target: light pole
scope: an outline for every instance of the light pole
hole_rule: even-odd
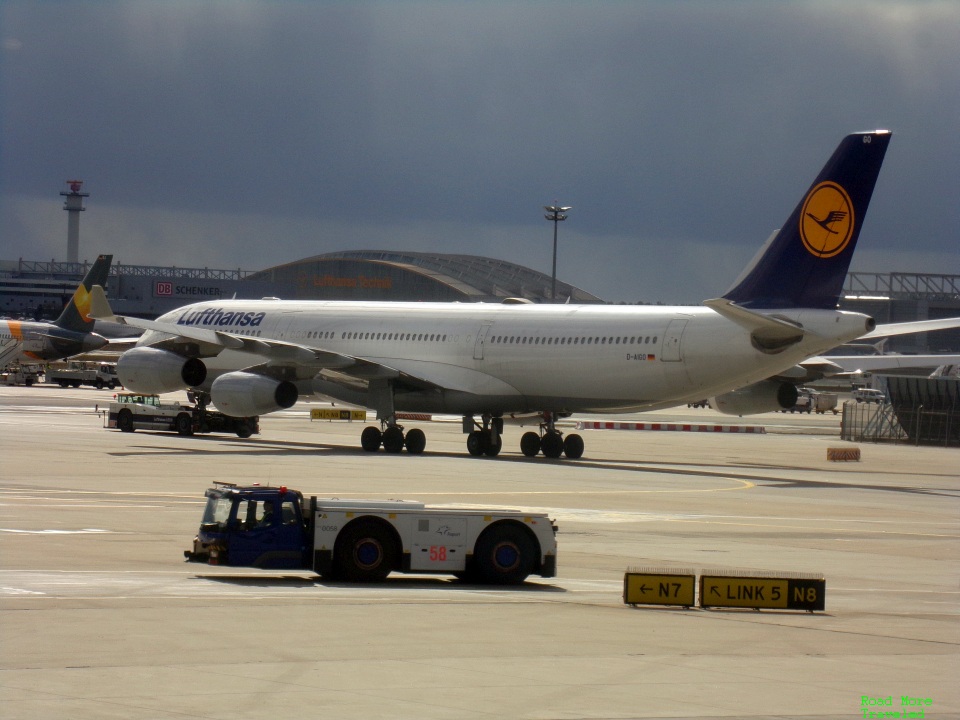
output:
[[[556,275],[557,253],[557,226],[559,222],[567,219],[566,212],[573,208],[571,207],[563,207],[556,205],[551,206],[543,206],[548,213],[544,217],[549,221],[554,222],[553,245],[552,279],[551,294],[551,302],[555,302],[556,298]]]

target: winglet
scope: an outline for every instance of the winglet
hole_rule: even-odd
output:
[[[891,135],[890,131],[876,131],[851,134],[844,138],[778,233],[736,283],[723,297],[743,308],[802,308],[833,309],[837,306],[844,282]]]

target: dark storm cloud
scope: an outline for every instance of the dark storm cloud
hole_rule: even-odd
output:
[[[594,3],[148,2],[4,3],[3,13],[1,228],[8,257],[62,253],[62,231],[40,238],[31,220],[9,209],[25,198],[50,198],[68,176],[82,177],[93,194],[85,224],[98,206],[116,213],[102,234],[130,262],[262,266],[322,251],[375,246],[491,255],[549,270],[548,231],[538,207],[555,199],[575,207],[564,229],[563,278],[611,299],[692,300],[721,291],[770,232],[781,223],[840,138],[849,131],[889,126],[896,134],[879,183],[858,256],[934,262],[945,272],[960,272],[958,100],[960,7],[954,3],[866,2],[598,2]],[[923,270],[917,267],[860,267],[865,270]],[[660,295],[637,292],[644,285]]]

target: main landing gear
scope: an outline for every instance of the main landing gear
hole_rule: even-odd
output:
[[[579,434],[570,434],[565,437],[555,426],[555,413],[544,413],[539,432],[527,432],[521,437],[520,450],[526,457],[534,457],[541,453],[547,458],[556,459],[563,455],[572,460],[582,457],[584,450],[584,441]],[[405,433],[403,427],[397,424],[395,419],[381,420],[381,427],[367,426],[361,434],[361,447],[368,452],[376,452],[382,447],[388,453],[399,454],[405,447],[409,454],[416,455],[423,453],[427,438],[422,430],[415,428]],[[463,429],[467,436],[467,450],[471,456],[497,457],[503,448],[502,436],[503,418],[483,414],[479,423],[471,416],[463,416]]]
[[[399,453],[406,447],[409,454],[418,455],[424,451],[426,443],[426,437],[422,430],[415,428],[405,434],[403,428],[395,422],[382,422],[382,429],[372,426],[365,427],[361,435],[361,447],[368,452],[376,452],[382,446],[387,453]]]
[[[503,418],[494,418],[485,413],[482,417],[482,423],[477,423],[472,416],[464,416],[463,421],[463,427],[467,435],[467,450],[471,456],[478,456],[485,455],[489,457],[496,457],[502,449]]]
[[[540,426],[540,432],[527,432],[521,438],[521,452],[528,457],[534,457],[542,452],[545,457],[555,459],[563,455],[572,460],[581,458],[584,451],[584,442],[581,436],[577,434],[570,434],[565,437],[555,426],[555,417],[553,413],[544,413],[544,421]]]
[[[582,437],[577,434],[563,435],[555,426],[555,415],[551,413],[544,413],[544,421],[540,426],[540,432],[527,432],[521,437],[520,450],[526,457],[534,457],[542,452],[545,457],[554,459],[564,455],[569,459],[579,459],[584,453],[584,443]],[[483,414],[481,423],[476,422],[472,416],[463,417],[463,428],[467,436],[467,448],[470,455],[495,457],[500,453],[502,446],[503,419]]]

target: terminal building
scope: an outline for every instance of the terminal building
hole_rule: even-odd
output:
[[[381,251],[348,251],[319,255],[259,271],[124,265],[115,263],[111,268],[107,294],[116,313],[152,318],[188,303],[220,298],[254,299],[264,297],[309,300],[368,300],[470,302],[501,302],[507,298],[518,298],[537,303],[551,301],[552,280],[549,275],[505,261],[475,256]],[[74,292],[90,263],[17,261],[0,263],[0,313],[40,319],[55,317]],[[603,303],[602,299],[558,279],[556,302]]]

